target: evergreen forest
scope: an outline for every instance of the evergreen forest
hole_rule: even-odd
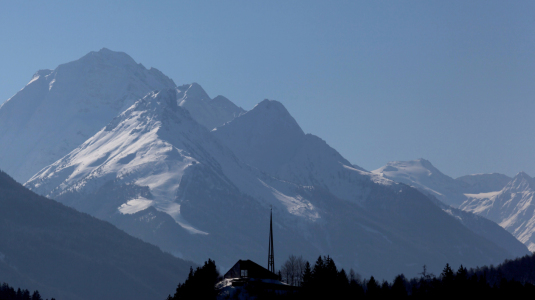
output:
[[[29,290],[25,289],[22,290],[19,288],[16,290],[12,287],[7,284],[8,283],[3,283],[0,287],[0,300],[43,300],[43,299],[40,294],[37,290],[32,293],[31,294]],[[53,297],[51,300],[55,300]]]
[[[250,290],[248,295],[255,295],[255,299],[413,299],[467,299],[500,297],[501,298],[517,298],[535,295],[535,253],[513,260],[508,260],[497,266],[489,266],[468,269],[462,266],[454,270],[449,264],[445,265],[441,273],[436,275],[428,272],[425,265],[418,277],[408,279],[402,274],[396,276],[392,282],[378,280],[373,277],[363,278],[352,270],[347,272],[343,269],[338,269],[333,259],[328,256],[320,256],[313,265],[299,257],[291,255],[278,273],[281,281],[296,287],[294,292],[283,295],[276,294],[259,290]],[[187,280],[183,283],[178,284],[175,294],[168,296],[167,300],[202,299],[216,299],[218,292],[215,287],[216,283],[222,279],[213,260],[209,260],[195,270],[191,269]]]

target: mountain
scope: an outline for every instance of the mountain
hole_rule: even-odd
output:
[[[289,215],[298,215],[306,219],[317,217],[316,209],[305,199],[292,197],[294,186],[256,173],[241,162],[204,127],[195,121],[187,110],[178,105],[182,92],[175,88],[150,93],[116,118],[94,136],[60,160],[42,170],[26,183],[27,187],[41,194],[46,195],[75,208],[109,221],[131,234],[149,241],[178,256],[199,261],[214,257],[219,265],[230,267],[238,257],[229,255],[236,252],[258,258],[264,256],[264,239],[257,233],[268,220],[259,217],[271,204],[275,211],[287,211]],[[291,246],[303,241],[288,229],[287,238],[292,240]],[[284,227],[284,219],[279,216],[279,225]],[[248,248],[243,245],[244,241],[249,241]],[[278,184],[277,189],[269,184]]]
[[[535,221],[535,204],[534,200],[535,190],[535,180],[525,173],[520,171],[502,190],[496,192],[473,194],[467,194],[468,199],[459,207],[464,210],[475,213],[494,221],[512,233],[515,237],[526,245],[530,251],[535,251]]]
[[[174,82],[155,68],[147,69],[142,65],[137,63],[125,53],[112,51],[105,48],[97,52],[91,52],[78,60],[60,65],[54,70],[39,70],[24,88],[0,106],[0,168],[12,175],[19,182],[25,182],[42,168],[54,162],[70,152],[109,123],[112,119],[150,91],[175,87]]]
[[[161,251],[157,247],[130,236],[110,224],[65,206],[55,201],[39,196],[23,187],[4,172],[0,172],[0,260],[0,282],[7,282],[13,285],[39,291],[44,298],[71,299],[162,299],[173,292],[177,284],[186,278],[191,264]]]
[[[252,110],[236,119],[235,121],[216,129],[214,133],[223,142],[239,157],[245,162],[260,169],[274,174],[278,168],[295,156],[305,138],[305,134],[293,118],[279,102],[266,99],[255,106]]]
[[[431,195],[446,204],[457,208],[466,198],[463,192],[463,186],[462,182],[456,180],[442,173],[427,160],[423,159],[408,161],[399,161],[389,162],[384,166],[371,172],[379,175],[397,182],[401,182],[414,187],[426,194]]]
[[[204,126],[209,130],[211,130],[228,122],[245,112],[242,108],[237,106],[228,99],[220,95],[212,99],[208,96],[201,86],[195,83],[178,87],[179,95],[179,106],[184,107],[198,123]]]
[[[341,267],[356,269],[359,273],[389,279],[400,273],[416,275],[425,263],[432,272],[439,273],[445,264],[474,266],[497,263],[516,255],[468,229],[455,218],[442,210],[426,196],[413,188],[395,182],[351,164],[319,137],[305,133],[280,102],[264,100],[249,112],[241,111],[221,97],[210,99],[198,84],[164,88],[150,92],[127,108],[64,156],[39,171],[25,185],[36,192],[109,222],[130,234],[157,245],[176,256],[200,262],[212,257],[224,271],[239,259],[249,259],[261,263],[266,260],[269,212],[273,207],[276,262],[278,266],[289,254],[301,254],[311,262],[321,255],[329,254]],[[214,113],[219,117],[214,130],[208,122]]]
[[[264,172],[271,174],[277,178],[304,186],[311,186],[324,189],[339,198],[358,203],[364,201],[367,191],[358,184],[366,184],[370,181],[385,182],[381,177],[373,175],[361,168],[350,163],[324,141],[315,135],[305,134],[295,120],[280,102],[272,100],[263,100],[251,110],[212,132],[246,163]]]
[[[466,199],[465,194],[473,194],[493,192],[500,190],[512,179],[505,175],[497,173],[487,174],[476,174],[464,176],[454,179],[442,173],[427,160],[423,159],[418,159],[411,161],[396,161],[387,163],[386,165],[372,172],[397,182],[401,182],[417,188],[425,194],[431,195],[446,204],[455,207],[459,207]]]
[[[493,223],[498,223],[521,241],[529,246],[516,232],[504,226],[503,219],[495,215],[503,213],[508,214],[505,210],[503,211],[488,200],[496,195],[505,187],[510,185],[511,179],[507,176],[499,173],[466,175],[455,179],[443,174],[428,161],[424,159],[412,160],[414,161],[396,162],[390,162],[385,166],[372,172],[387,178],[410,185],[428,195],[433,199],[439,199],[434,202],[445,211],[453,216],[472,231],[483,236],[518,256],[526,255],[526,249],[518,244],[518,240],[511,239],[511,235],[507,234]],[[487,210],[492,206],[492,213]],[[479,215],[485,218],[475,216]]]
[[[259,262],[265,258],[269,206],[273,207],[275,219],[275,247],[280,259],[296,252],[313,261],[319,254],[329,254],[343,265],[356,268],[359,272],[389,278],[400,272],[417,273],[424,263],[437,272],[447,262],[455,264],[481,265],[498,262],[514,255],[468,230],[414,189],[384,179],[374,182],[377,176],[353,168],[335,151],[317,137],[305,135],[295,153],[275,176],[244,163],[221,140],[215,132],[265,108],[261,105],[212,132],[196,122],[188,111],[178,105],[181,91],[169,89],[151,93],[121,114],[100,131],[71,153],[35,175],[25,186],[75,208],[109,221],[131,234],[149,241],[178,256],[197,261],[214,258],[222,268],[229,267],[239,259],[249,258]],[[285,137],[281,134],[272,134],[272,138]],[[279,125],[281,118],[271,118]],[[282,109],[281,103],[272,103]],[[294,176],[294,182],[285,180]],[[270,121],[265,125],[276,126]],[[281,144],[268,140],[269,144]]]
[[[368,195],[361,195],[369,188],[361,178],[371,178],[374,182],[389,185],[388,181],[381,181],[384,172],[370,173],[356,165],[351,166],[341,155],[316,136],[304,133],[282,104],[276,101],[264,100],[251,110],[227,124],[212,131],[236,153],[248,163],[281,179],[330,191],[343,199],[359,202],[353,195],[360,195],[360,199],[369,199]],[[486,238],[506,249],[516,257],[528,254],[527,249],[510,234],[491,221],[435,201],[437,205],[471,231]],[[453,195],[458,195],[460,199],[464,199],[464,195],[454,189],[481,188],[491,186],[492,180],[502,174],[497,174],[476,176],[466,183],[457,183],[451,178],[443,174],[425,160],[412,161],[396,165],[412,172],[408,178],[422,178],[421,183],[438,182],[437,186],[443,187],[444,182],[450,184]],[[400,170],[393,167],[391,163],[384,171],[394,172]],[[427,188],[421,191],[435,199]],[[425,187],[422,183],[416,187]]]

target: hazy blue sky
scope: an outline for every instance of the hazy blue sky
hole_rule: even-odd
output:
[[[535,176],[535,1],[209,1],[70,1],[0,1],[0,102],[7,100],[27,83],[38,69],[53,68],[103,47],[127,53],[146,67],[155,67],[169,76],[178,84],[199,82],[212,97],[221,94],[247,110],[265,98],[280,100],[306,132],[318,135],[352,162],[370,170],[380,167],[389,161],[426,158],[446,174],[455,177],[471,173],[500,172],[511,176],[522,170]]]

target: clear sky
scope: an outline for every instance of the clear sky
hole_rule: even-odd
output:
[[[220,93],[247,110],[265,98],[280,100],[307,133],[318,135],[352,162],[370,170],[377,169],[389,161],[426,158],[446,174],[455,177],[473,173],[499,172],[511,176],[522,170],[535,177],[535,1],[203,1],[22,1],[0,1],[0,102],[7,100],[25,85],[38,69],[51,69],[104,47],[127,53],[145,66],[159,69],[179,84],[198,82],[213,98]]]

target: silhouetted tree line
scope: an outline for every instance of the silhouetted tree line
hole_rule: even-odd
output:
[[[0,287],[0,300],[43,300],[40,294],[37,290],[32,293],[31,293],[26,289],[21,290],[19,287],[16,291],[13,287],[12,287],[7,284],[8,283],[3,283]],[[55,300],[53,297],[51,300]]]
[[[330,257],[319,257],[312,269],[307,261],[300,291],[293,295],[289,295],[283,298],[290,299],[385,299],[440,299],[496,297],[517,297],[529,295],[535,295],[535,254],[505,262],[497,267],[492,266],[467,270],[462,264],[455,272],[448,263],[438,277],[427,272],[425,265],[419,277],[408,280],[403,274],[396,276],[392,283],[385,281],[380,282],[372,276],[368,279],[363,279],[352,270],[347,275],[344,269],[338,270]]]
[[[168,300],[203,299],[215,299],[217,295],[215,288],[216,283],[221,279],[215,263],[213,260],[209,259],[202,267],[197,267],[195,271],[191,266],[188,277],[184,283],[178,285],[174,296],[169,295],[167,299]]]
[[[455,271],[448,263],[438,276],[428,272],[425,264],[419,277],[408,279],[402,274],[396,276],[392,282],[378,281],[372,276],[368,279],[364,279],[352,270],[348,273],[343,269],[338,269],[330,256],[319,256],[313,266],[301,257],[291,256],[282,266],[282,277],[285,282],[298,287],[294,293],[278,296],[271,294],[267,298],[258,291],[258,299],[390,299],[460,299],[494,297],[512,298],[517,297],[535,296],[535,253],[513,260],[507,260],[496,267],[492,266],[472,269],[468,270],[462,265]],[[179,284],[175,296],[167,299],[215,299],[217,295],[214,285],[220,279],[214,261],[209,260],[202,268],[198,268],[194,273],[192,269],[190,275],[184,284]]]

